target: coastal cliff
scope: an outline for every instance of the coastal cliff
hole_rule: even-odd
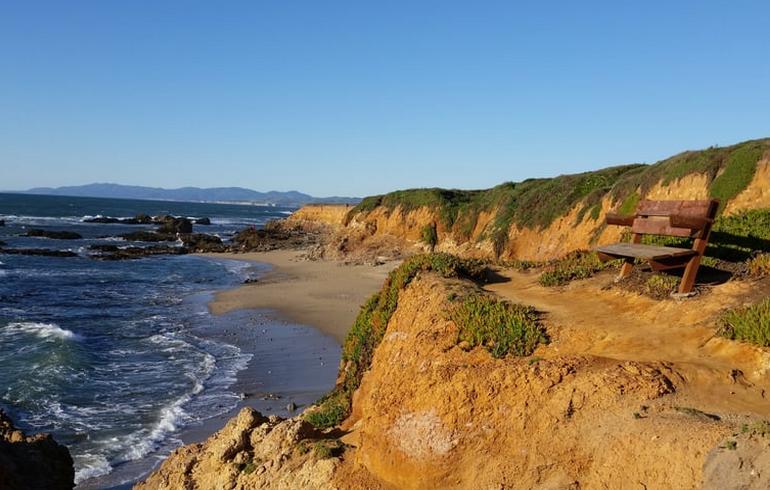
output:
[[[626,165],[578,174],[545,179],[530,179],[517,183],[505,183],[488,190],[470,191],[439,189],[415,189],[368,197],[355,207],[336,206],[309,206],[301,209],[289,219],[299,223],[330,223],[335,233],[318,257],[356,261],[369,261],[378,256],[394,257],[430,249],[471,257],[506,260],[550,260],[573,251],[619,240],[622,229],[604,226],[604,218],[608,212],[632,213],[640,199],[694,199],[719,198],[722,203],[720,214],[727,217],[746,210],[770,207],[770,139],[750,141],[727,147],[685,152],[651,165]]]
[[[725,298],[702,300],[681,310],[601,289],[596,281],[585,286],[587,292],[609,305],[611,322],[597,322],[595,331],[582,331],[549,315],[532,317],[533,321],[546,326],[549,338],[530,344],[535,350],[518,351],[513,344],[507,355],[495,349],[495,336],[477,343],[462,341],[465,321],[452,313],[484,298],[493,306],[505,297],[481,290],[476,282],[422,265],[398,293],[395,308],[380,332],[360,328],[366,317],[383,319],[381,309],[364,309],[345,348],[337,391],[302,416],[291,419],[267,418],[247,408],[207,442],[178,449],[137,489],[208,488],[371,488],[595,488],[610,482],[635,482],[645,488],[725,488],[725,482],[763,489],[770,483],[770,432],[756,417],[769,415],[763,398],[770,355],[750,346],[709,338],[709,329],[699,328],[693,338],[692,317],[714,315]],[[684,357],[673,361],[657,342],[671,343],[649,328],[640,333],[634,323],[611,333],[601,330],[625,322],[628,311],[643,308],[671,323],[670,338],[682,338]],[[349,416],[323,430],[312,427],[327,422],[339,405],[324,406],[338,395],[356,369],[363,369],[351,401]],[[757,284],[725,287],[723,294],[732,302]],[[638,338],[630,344],[625,336],[650,335],[649,354]],[[603,340],[609,336],[628,350],[611,350]],[[511,282],[531,280],[527,274],[510,277]],[[364,346],[373,343],[369,362]],[[531,296],[504,299],[533,301]],[[571,319],[596,310],[572,313]]]

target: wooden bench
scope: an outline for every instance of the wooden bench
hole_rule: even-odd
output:
[[[639,202],[635,216],[626,216],[607,214],[606,224],[630,226],[633,234],[630,243],[619,243],[597,247],[597,251],[601,261],[625,259],[618,278],[628,277],[632,271],[635,259],[647,260],[655,271],[681,268],[685,268],[678,290],[680,294],[690,293],[693,287],[701,259],[705,251],[711,229],[719,207],[719,201],[715,199],[710,200],[674,201],[660,201],[646,200]],[[680,248],[640,244],[642,236],[647,234],[691,238],[695,239],[691,248]]]

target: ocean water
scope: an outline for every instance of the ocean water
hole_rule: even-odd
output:
[[[290,214],[291,209],[232,205],[0,194],[0,219],[6,220],[0,236],[6,247],[36,247],[76,251],[79,257],[63,258],[0,254],[0,404],[24,430],[49,432],[69,447],[75,461],[77,482],[109,473],[123,463],[140,460],[179,443],[174,436],[180,429],[233,409],[240,399],[232,387],[237,373],[248,365],[251,356],[218,337],[211,338],[202,333],[221,319],[211,318],[205,304],[211,292],[234,286],[262,270],[259,265],[233,261],[215,261],[192,256],[159,256],[127,261],[99,261],[86,256],[89,244],[122,242],[116,235],[152,226],[83,223],[88,216],[130,217],[140,213],[211,217],[212,226],[196,226],[194,230],[228,237],[233,231]],[[56,240],[18,236],[33,228],[77,231],[84,240]]]

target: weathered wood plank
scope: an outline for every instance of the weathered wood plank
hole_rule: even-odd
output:
[[[638,203],[637,210],[637,214],[643,216],[668,216],[672,214],[694,217],[714,217],[709,216],[714,200],[702,200],[684,201],[680,200],[664,201],[643,200]]]
[[[696,255],[695,251],[691,249],[658,246],[630,243],[619,243],[615,244],[598,247],[597,251],[603,254],[616,257],[627,257],[638,258],[648,260],[663,260],[678,257],[686,257]]]
[[[680,237],[692,237],[699,233],[699,230],[693,230],[689,228],[681,228],[671,226],[669,217],[656,216],[654,217],[639,217],[634,220],[631,230],[634,233],[673,236]]]

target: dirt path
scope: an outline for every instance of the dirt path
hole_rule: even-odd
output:
[[[677,387],[677,397],[702,409],[724,414],[746,414],[768,418],[770,414],[770,352],[748,345],[715,337],[715,321],[720,311],[726,307],[740,304],[750,298],[770,295],[768,284],[733,282],[718,286],[709,294],[683,301],[657,301],[633,293],[602,289],[613,277],[606,274],[559,289],[542,287],[537,282],[537,274],[502,269],[500,273],[507,281],[488,285],[486,289],[515,302],[532,305],[544,313],[553,342],[537,353],[544,357],[567,355],[591,355],[616,359],[661,363]]]

